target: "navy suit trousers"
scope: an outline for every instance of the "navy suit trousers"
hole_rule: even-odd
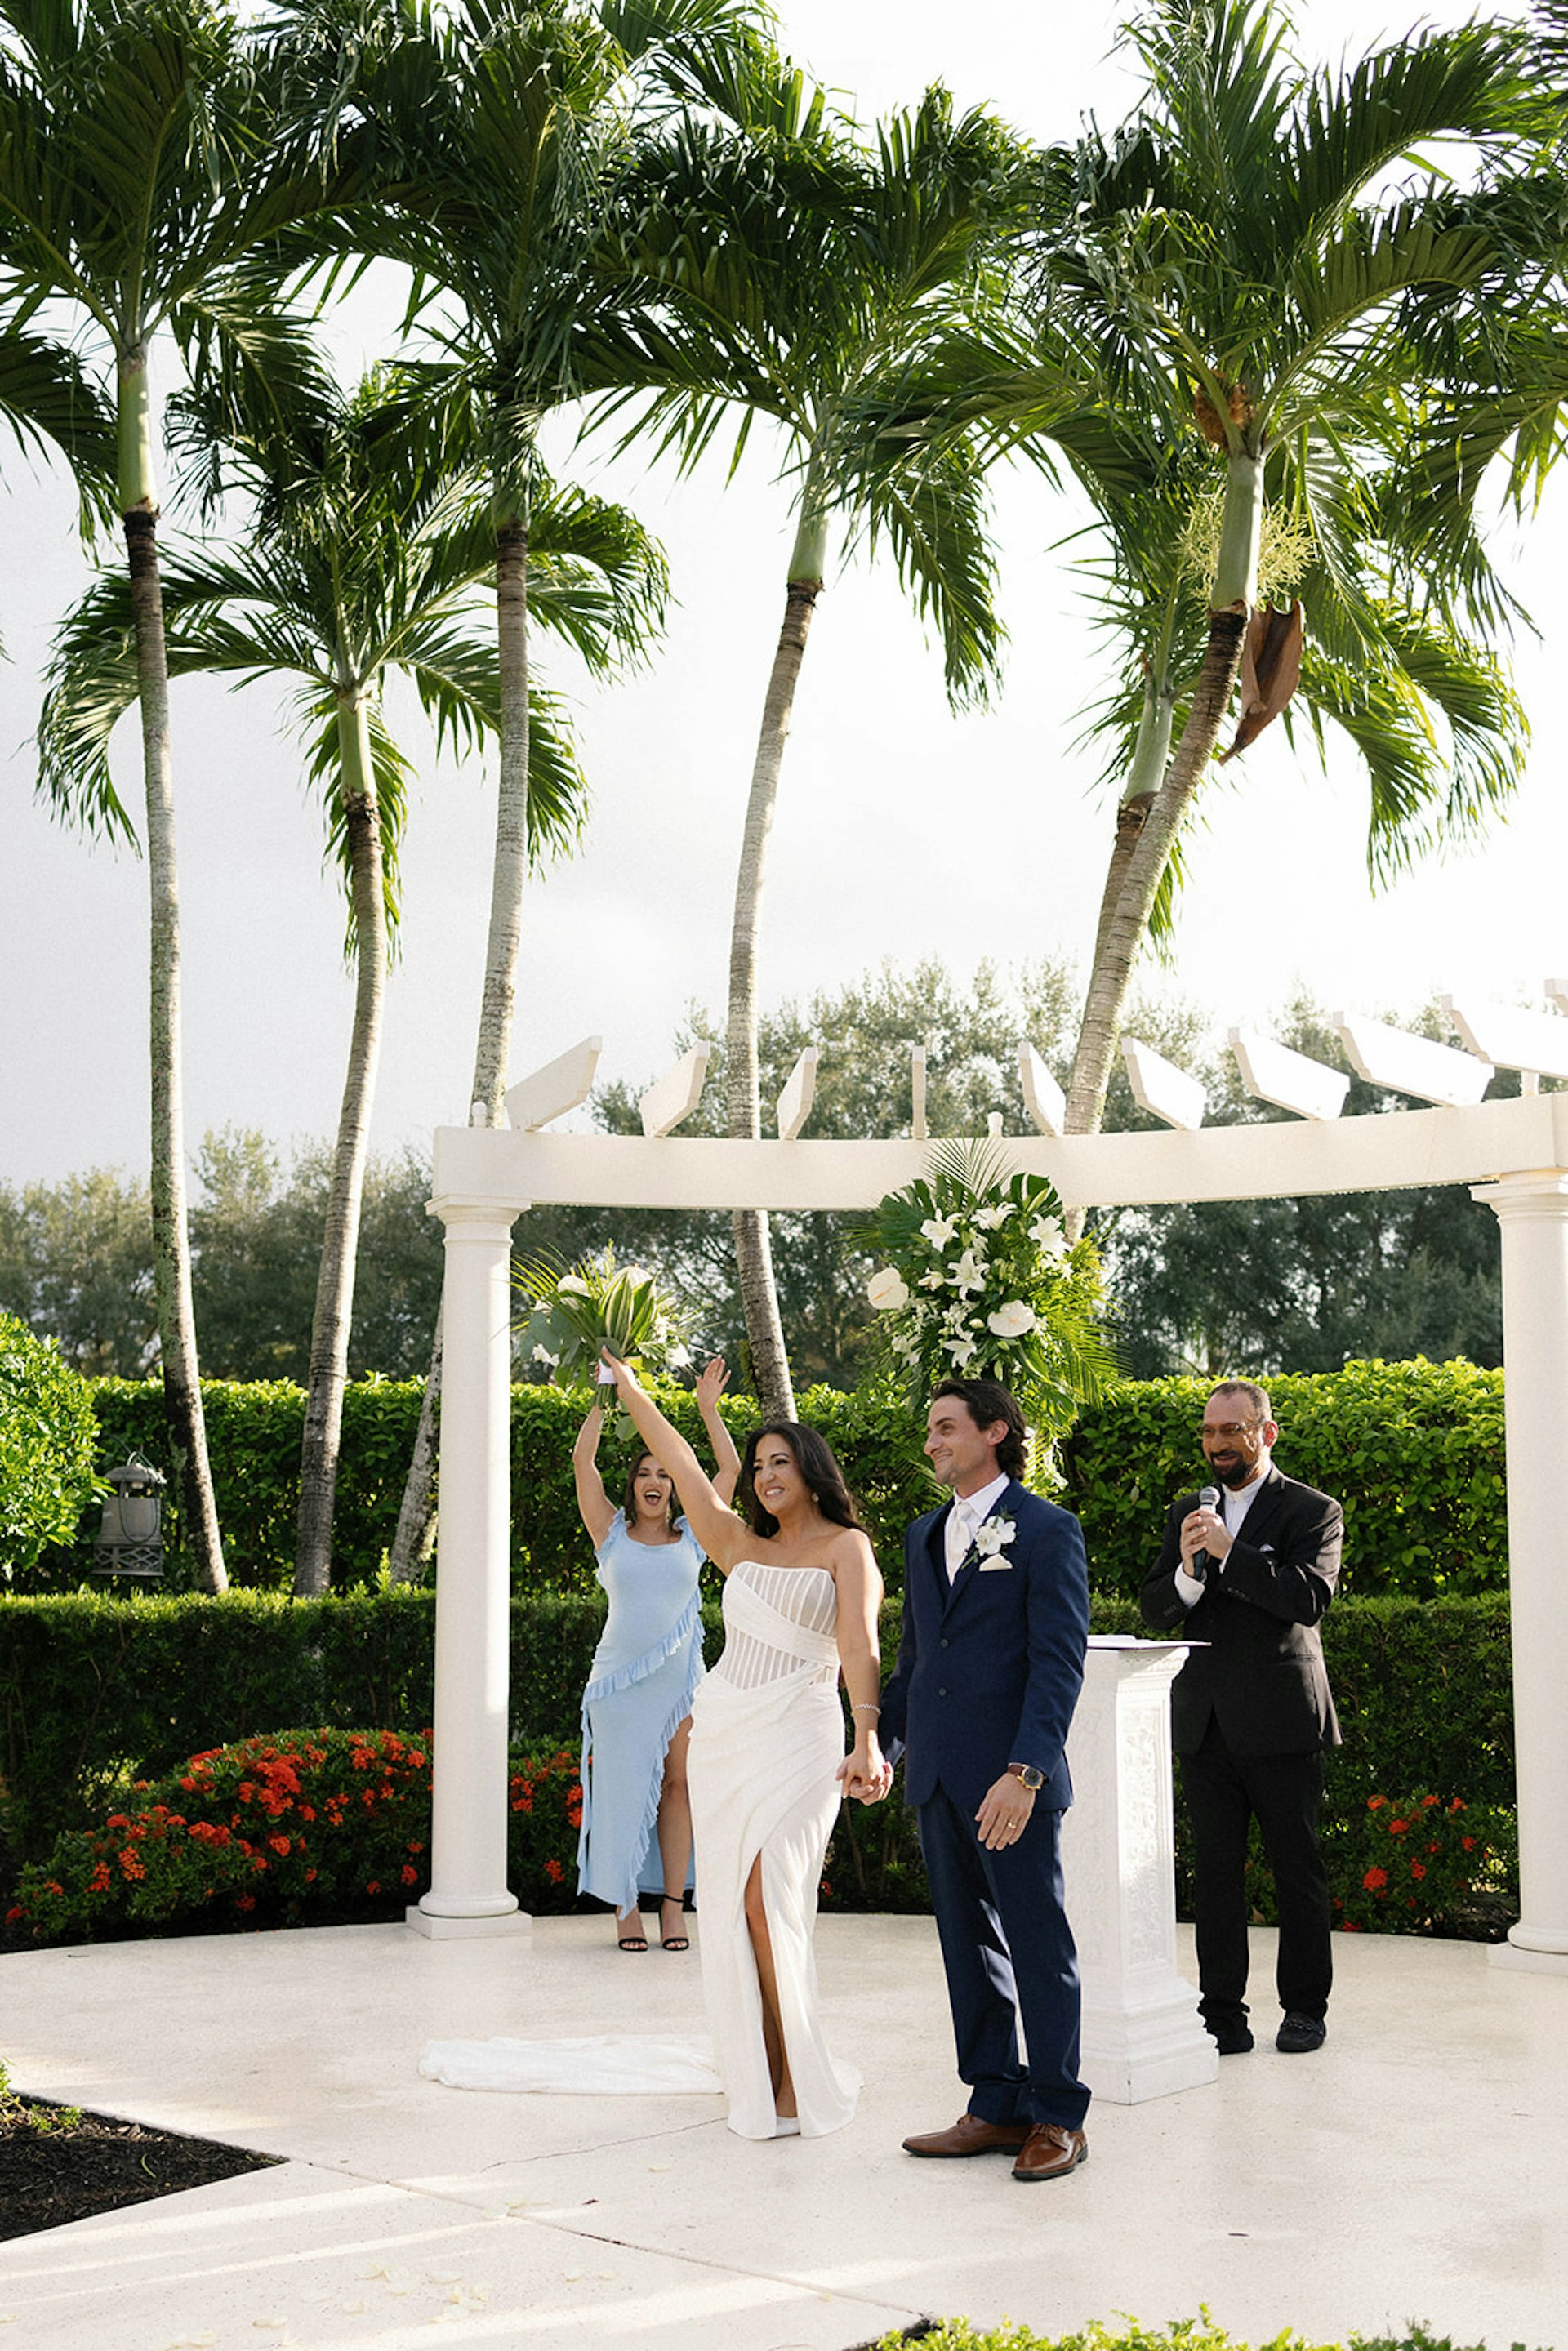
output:
[[[1018,1843],[993,1852],[981,1845],[975,1820],[938,1784],[931,1799],[918,1808],[919,1834],[947,1977],[960,2077],[971,2087],[968,2111],[991,2123],[1052,2123],[1078,2129],[1084,2120],[1091,2095],[1079,2077],[1080,2003],[1076,1951],[1065,1914],[1060,1853],[1061,1813],[1038,1806]],[[1025,2049],[1020,2054],[1018,2023],[1021,2015]]]

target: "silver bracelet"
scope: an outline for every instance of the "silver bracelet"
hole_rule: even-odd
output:
[[[862,1702],[859,1704],[852,1704],[852,1713],[862,1711],[868,1711],[880,1715],[880,1705],[875,1705],[869,1702]]]

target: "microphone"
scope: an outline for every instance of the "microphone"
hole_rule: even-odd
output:
[[[1198,1496],[1199,1506],[1213,1511],[1218,1509],[1220,1499],[1219,1490],[1210,1484],[1202,1489]],[[1201,1580],[1211,1562],[1208,1553],[1201,1550],[1194,1555],[1188,1573]]]

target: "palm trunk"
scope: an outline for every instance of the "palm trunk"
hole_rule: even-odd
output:
[[[821,590],[825,548],[825,517],[817,506],[810,481],[791,561],[784,617],[768,684],[750,786],[732,923],[727,1049],[728,1132],[731,1137],[758,1139],[761,1132],[758,1031],[757,950],[767,851],[796,688],[815,605]],[[754,1384],[766,1417],[794,1419],[795,1404],[772,1265],[768,1217],[764,1210],[736,1210],[734,1223],[738,1281]]]
[[[350,882],[355,926],[356,996],[349,1061],[339,1124],[314,1313],[302,1444],[294,1593],[315,1596],[329,1589],[333,1518],[363,1187],[382,1015],[387,953],[381,833],[365,694],[356,686],[340,690],[338,718],[342,791],[349,839]]]
[[[1185,726],[1160,787],[1134,828],[1129,802],[1124,802],[1068,1093],[1066,1129],[1072,1134],[1098,1132],[1133,968],[1180,824],[1218,746],[1239,674],[1249,616],[1255,598],[1262,505],[1262,451],[1240,447],[1230,453],[1218,559],[1211,591],[1208,643]],[[1131,838],[1124,846],[1122,827],[1124,817]],[[1145,749],[1141,729],[1138,755]]]
[[[485,979],[470,1102],[483,1106],[486,1124],[500,1124],[511,1049],[524,887],[528,872],[528,669],[527,630],[527,524],[498,499],[497,532],[497,646],[499,705],[498,804]],[[389,1567],[393,1582],[416,1582],[423,1575],[434,1544],[434,1492],[443,1339],[438,1319],[413,1452],[405,1483]]]
[[[127,507],[123,514],[129,564],[143,746],[151,915],[151,1073],[152,1117],[151,1192],[155,1292],[165,1405],[177,1488],[182,1499],[183,1540],[203,1590],[220,1594],[228,1584],[209,1464],[193,1305],[184,1156],[181,1039],[181,938],[168,705],[168,675],[156,538],[156,510],[150,500]]]

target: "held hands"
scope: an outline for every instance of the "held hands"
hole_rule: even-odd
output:
[[[868,1733],[857,1740],[854,1749],[841,1761],[835,1775],[842,1784],[844,1798],[870,1804],[884,1800],[891,1789],[894,1771],[882,1753],[875,1733]]]
[[[1233,1539],[1217,1511],[1199,1505],[1183,1520],[1180,1531],[1181,1563],[1186,1573],[1194,1575],[1193,1560],[1199,1552],[1206,1553],[1211,1561],[1223,1561],[1231,1547]]]
[[[1033,1813],[1035,1792],[1026,1787],[1015,1773],[1004,1772],[987,1792],[976,1815],[980,1842],[987,1849],[997,1850],[1014,1844],[1024,1832]]]

